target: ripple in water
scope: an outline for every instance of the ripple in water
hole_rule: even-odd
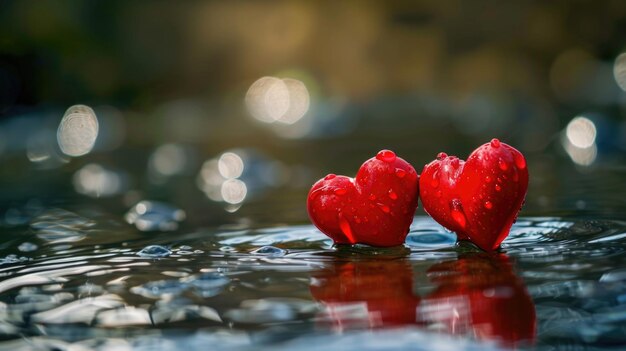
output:
[[[625,223],[618,221],[587,221],[552,218],[520,218],[503,244],[503,251],[489,255],[456,247],[455,236],[428,218],[416,217],[403,249],[375,250],[365,247],[333,247],[327,238],[311,225],[239,230],[207,230],[173,235],[157,229],[150,235],[113,235],[107,228],[125,228],[103,223],[101,217],[88,218],[66,210],[42,209],[29,219],[29,227],[10,227],[13,234],[0,249],[0,278],[0,331],[8,338],[0,343],[1,348],[21,348],[43,347],[99,349],[107,345],[137,349],[187,349],[214,344],[228,350],[276,349],[305,350],[317,348],[322,344],[349,350],[386,349],[436,349],[483,350],[513,347],[523,349],[536,345],[557,346],[566,343],[575,347],[601,349],[607,344],[620,345],[625,342],[623,325],[626,318],[626,256]],[[167,220],[178,222],[171,214],[179,210],[166,204],[166,209],[152,207],[153,212],[166,213]],[[81,245],[76,246],[66,239],[79,237]]]
[[[48,242],[53,243],[73,242],[81,240],[85,238],[90,230],[96,223],[91,220],[72,212],[60,209],[51,209],[44,212],[32,220],[30,225],[37,233],[37,237]]]

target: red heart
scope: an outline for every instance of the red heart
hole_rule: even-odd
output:
[[[319,229],[338,244],[354,244],[359,243],[377,246],[395,246],[404,243],[418,203],[418,175],[411,165],[388,150],[378,152],[376,157],[368,160],[362,165],[354,179],[344,176],[328,175],[314,184],[308,195],[307,208],[310,219]]]
[[[460,240],[470,240],[484,250],[495,250],[506,237],[523,203],[528,188],[528,171],[525,158],[519,151],[497,139],[493,139],[490,143],[483,144],[471,154],[466,161],[460,160],[456,157],[440,153],[436,160],[425,166],[420,178],[420,195],[425,211],[444,227],[455,232]]]

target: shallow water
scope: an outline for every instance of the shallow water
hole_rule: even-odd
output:
[[[93,209],[70,210],[28,205],[14,212],[3,221],[5,239],[0,248],[0,349],[197,349],[209,345],[228,350],[269,349],[300,350],[318,349],[319,345],[341,350],[408,349],[426,350],[443,349],[468,350],[509,348],[550,350],[621,349],[626,341],[626,221],[528,217],[519,219],[498,254],[483,254],[466,245],[456,246],[455,237],[427,217],[416,216],[404,248],[385,249],[332,247],[330,240],[310,225],[273,226],[259,229],[243,224],[187,231],[140,232],[116,217]],[[162,219],[171,225],[178,209],[156,203],[152,214],[143,210],[144,220]]]

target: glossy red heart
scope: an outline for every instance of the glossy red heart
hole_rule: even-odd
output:
[[[455,232],[460,240],[469,240],[484,250],[495,250],[506,237],[519,212],[527,192],[529,176],[525,158],[519,151],[494,138],[490,143],[486,143],[475,150],[466,161],[460,160],[456,157],[440,153],[436,160],[425,166],[420,178],[420,195],[425,211],[444,227]]]
[[[383,150],[362,165],[355,178],[330,174],[313,185],[307,197],[307,208],[310,219],[317,227],[337,244],[354,244],[358,243],[384,247],[404,244],[418,201],[418,175],[411,165],[388,150]]]

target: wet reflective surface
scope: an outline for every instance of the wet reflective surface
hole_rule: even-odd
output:
[[[426,217],[416,217],[404,247],[377,249],[366,247],[331,247],[331,241],[310,225],[259,227],[245,225],[170,232],[144,232],[106,213],[92,209],[69,210],[32,205],[21,209],[20,223],[2,222],[4,237],[0,254],[0,331],[4,348],[79,349],[183,349],[205,347],[209,342],[223,349],[243,350],[262,349],[311,350],[321,343],[347,350],[374,349],[454,349],[467,350],[507,348],[553,350],[558,344],[599,349],[617,349],[626,342],[626,221],[558,218],[519,218],[500,253],[487,254],[455,241],[455,237]],[[178,210],[160,203],[156,212],[168,220]]]
[[[99,350],[205,349],[209,344],[223,350],[318,350],[320,345],[343,350],[496,350],[500,349],[547,350],[621,350],[626,342],[626,229],[624,193],[624,155],[598,138],[607,129],[592,115],[576,117],[539,150],[525,149],[531,185],[520,217],[497,254],[484,254],[465,244],[457,246],[456,237],[426,216],[420,203],[405,246],[381,250],[368,247],[336,247],[308,221],[305,198],[313,182],[329,173],[353,176],[361,163],[386,147],[412,164],[418,172],[441,152],[465,158],[472,148],[491,139],[444,136],[433,142],[440,125],[421,118],[424,128],[416,128],[404,135],[378,132],[391,124],[406,125],[392,105],[381,104],[388,120],[355,116],[345,111],[331,129],[326,129],[327,113],[307,114],[291,125],[279,118],[290,111],[279,105],[271,123],[258,124],[264,128],[295,128],[308,120],[311,133],[296,139],[276,137],[273,130],[250,132],[250,126],[222,127],[223,133],[203,129],[200,120],[186,121],[203,108],[191,101],[164,104],[158,111],[170,117],[150,124],[130,113],[103,106],[94,108],[98,121],[97,140],[79,152],[64,153],[55,137],[64,113],[12,117],[0,125],[9,137],[0,169],[0,349]],[[77,123],[68,140],[90,141],[94,129]],[[355,132],[348,137],[331,136],[329,130],[338,131],[354,122]],[[144,136],[148,126],[168,137]],[[201,142],[191,142],[197,129],[206,134]],[[505,139],[516,146],[524,143],[513,137]],[[392,200],[402,193],[384,194]],[[591,150],[594,158],[583,158]]]
[[[0,246],[0,350],[187,350],[205,349],[244,350],[486,350],[509,349],[564,351],[626,349],[626,186],[626,102],[625,1],[389,1],[125,2],[8,1],[0,6]],[[354,177],[361,163],[387,148],[412,165],[418,173],[439,154],[466,158],[476,147],[496,138],[524,153],[531,179],[521,215],[500,253],[485,255],[465,245],[456,246],[455,237],[427,217],[421,202],[404,248],[335,247],[309,223],[305,201],[312,184],[330,173]],[[464,222],[463,203],[453,203],[456,220]],[[407,196],[396,190],[381,195],[393,202]],[[501,203],[485,200],[484,211],[497,212]]]

